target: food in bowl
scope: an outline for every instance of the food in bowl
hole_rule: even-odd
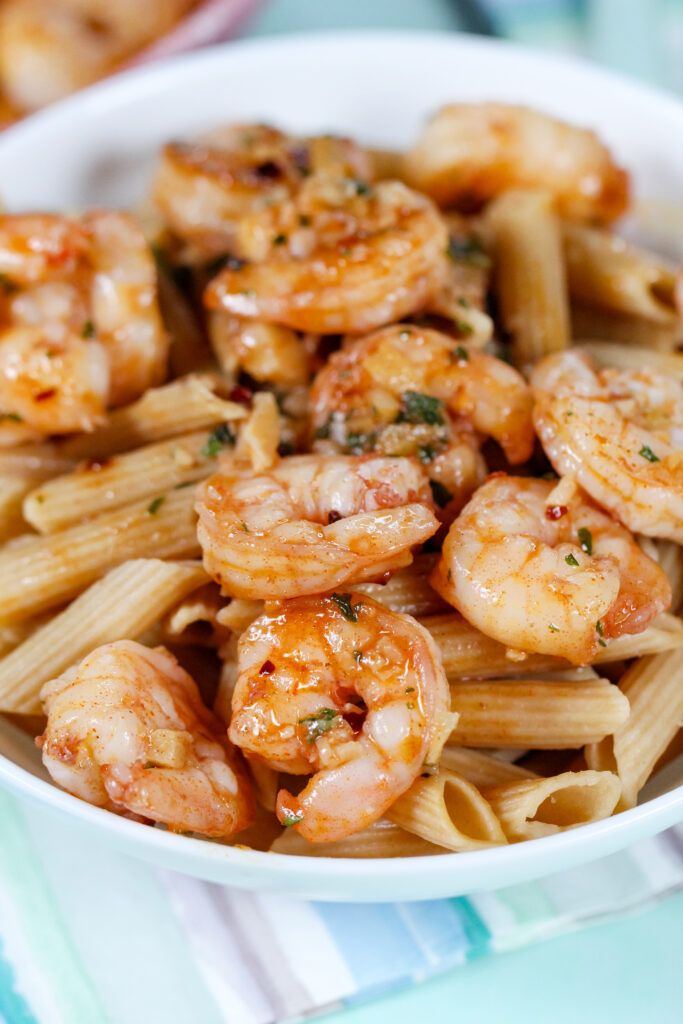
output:
[[[628,178],[594,134],[518,107],[473,103],[443,109],[408,155],[370,152],[348,138],[294,137],[268,126],[241,123],[162,151],[141,227],[130,212],[96,211],[78,217],[9,214],[0,225],[5,330],[0,339],[0,468],[8,483],[2,514],[0,709],[17,714],[46,713],[37,741],[52,778],[75,795],[119,814],[251,848],[335,856],[395,856],[481,849],[559,832],[630,807],[677,734],[683,699],[683,622],[677,617],[683,574],[683,362],[675,267],[626,245],[607,226],[629,206]]]

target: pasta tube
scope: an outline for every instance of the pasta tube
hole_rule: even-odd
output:
[[[568,772],[546,779],[530,779],[483,788],[483,793],[497,816],[509,841],[516,842],[551,835],[577,826],[609,817],[615,810],[621,790],[619,779],[609,771],[590,771]]]
[[[503,324],[512,337],[514,362],[521,367],[568,346],[570,338],[569,309],[560,224],[553,210],[552,197],[546,193],[514,189],[504,193],[490,205],[487,211],[487,221],[491,228],[496,284]]]
[[[292,830],[285,830],[270,846],[271,852],[300,856],[367,859],[372,858],[391,858],[446,853],[444,849],[427,842],[385,819],[381,819],[364,829],[343,839],[327,843],[311,843]]]
[[[439,768],[435,774],[417,779],[406,793],[397,800],[386,813],[386,817],[400,827],[434,844],[456,852],[484,849],[506,843],[506,837],[496,816],[486,800],[475,786],[461,775],[444,768]]]
[[[683,649],[640,659],[629,668],[619,683],[619,689],[630,705],[630,717],[610,736],[585,748],[586,761],[590,768],[615,771],[623,784],[619,810],[635,806],[638,794],[650,776],[655,765],[674,737],[683,722]]]
[[[182,489],[102,514],[88,522],[45,537],[29,538],[0,551],[0,578],[4,581],[0,598],[0,623],[16,622],[70,599],[99,577],[106,570],[132,558],[149,557],[183,558],[198,556],[200,548],[197,540],[193,489]]]
[[[594,741],[614,732],[628,717],[629,705],[623,694],[605,679],[579,681],[499,680],[451,683],[451,709],[460,716],[450,738],[452,742],[463,746],[556,749],[572,749]]]
[[[535,777],[535,773],[519,765],[501,759],[481,751],[458,746],[448,743],[443,749],[439,762],[439,766],[457,773],[472,783],[477,786],[495,785],[504,782]]]
[[[647,366],[655,370],[683,381],[683,355],[667,351],[658,351],[648,348],[642,348],[635,345],[625,345],[607,341],[584,341],[579,347],[600,364],[609,366],[628,371],[637,371]]]
[[[136,402],[113,411],[106,424],[89,434],[81,434],[62,443],[59,450],[64,457],[78,459],[100,458],[173,436],[212,427],[224,422],[243,419],[248,411],[241,405],[223,398],[219,394],[220,380],[209,375],[198,375],[180,378],[165,386],[149,390]]]
[[[204,583],[206,575],[200,563],[165,562],[157,559],[138,559],[123,563],[94,584],[60,613],[43,624],[0,661],[0,710],[31,714],[40,710],[39,694],[42,685],[82,659],[88,653],[102,644],[128,638],[136,639],[163,616],[170,606]]]
[[[224,442],[215,435],[202,431],[143,447],[124,454],[87,462],[74,472],[54,478],[28,494],[24,502],[24,516],[29,523],[42,533],[53,533],[83,519],[111,509],[119,508],[134,501],[203,479],[215,469],[216,457]]]

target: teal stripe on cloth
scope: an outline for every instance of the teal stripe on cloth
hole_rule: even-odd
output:
[[[451,902],[457,908],[468,942],[468,958],[471,959],[484,954],[489,950],[491,935],[489,928],[469,900],[463,897],[458,897]]]
[[[12,967],[3,954],[3,944],[0,939],[0,1024],[39,1024],[25,999],[16,989],[16,980]]]
[[[97,995],[81,963],[64,920],[57,905],[54,892],[44,874],[26,826],[20,805],[6,794],[0,792],[0,819],[2,823],[0,849],[0,871],[22,922],[25,937],[30,945],[36,968],[47,981],[52,999],[65,1023],[109,1024]],[[23,993],[32,1001],[32,993]]]

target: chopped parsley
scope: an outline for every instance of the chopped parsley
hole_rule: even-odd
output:
[[[579,563],[575,556],[571,553],[565,557],[565,562],[569,565],[574,567],[578,567]]]
[[[296,814],[292,814],[288,812],[285,812],[282,819],[282,824],[286,827],[290,827],[299,823],[302,821],[304,816],[303,813]]]
[[[604,629],[602,621],[598,621],[595,627],[599,638],[598,643],[602,648],[607,647],[607,643],[604,639]]]
[[[156,515],[159,509],[165,500],[165,496],[161,495],[153,499],[151,503],[148,505],[147,510],[150,515]]]
[[[85,323],[82,329],[81,334],[82,338],[89,339],[95,336],[95,327],[93,321],[89,319]]]
[[[651,463],[655,463],[661,461],[659,457],[655,454],[649,446],[643,445],[640,450],[638,454],[644,458]]]
[[[362,650],[354,649],[353,652],[353,656],[356,662],[358,663],[361,661],[363,654]]]
[[[194,479],[187,481],[181,482],[174,486],[173,490],[181,490],[199,483],[199,479]]]
[[[458,319],[454,320],[454,325],[457,331],[462,335],[466,337],[470,336],[473,332],[473,328],[468,322]]]
[[[458,261],[466,262],[484,269],[489,269],[491,265],[491,260],[485,251],[481,241],[476,235],[472,235],[465,238],[450,238],[448,243],[447,254],[453,261],[460,262]]]
[[[437,505],[443,508],[452,500],[453,495],[444,484],[437,480],[430,479],[429,483],[433,498]]]
[[[287,235],[284,233],[279,233],[274,237],[273,242],[274,246],[279,246],[285,244],[287,240]]]
[[[372,191],[371,186],[365,182],[360,180],[352,180],[352,186],[355,194],[359,196],[370,195]]]
[[[449,581],[449,583],[452,579],[452,569],[449,568],[447,572],[447,581]]]
[[[398,418],[398,422],[419,423],[424,423],[428,425],[445,425],[445,419],[443,413],[445,407],[443,402],[438,398],[415,391],[406,391],[401,395],[402,408]]]
[[[299,215],[298,222],[301,227],[307,227],[311,225],[312,221],[311,217],[307,215]]]
[[[329,438],[330,434],[332,420],[332,416],[330,416],[327,421],[316,429],[314,435],[316,439],[325,439]]]
[[[0,422],[10,422],[19,423],[23,422],[22,418],[19,414],[12,412],[8,412],[6,413],[0,413]]]
[[[593,554],[593,540],[592,535],[589,529],[585,527],[578,528],[578,538],[583,551],[590,556]]]
[[[412,333],[410,329],[402,329],[399,334],[399,340],[406,340],[410,338]]]
[[[345,444],[348,450],[353,454],[361,454],[375,449],[377,438],[377,431],[364,433],[360,432],[351,431],[346,434]]]
[[[334,721],[339,714],[332,708],[324,708],[319,711],[311,715],[305,717],[298,720],[298,724],[304,725],[306,729],[306,742],[310,744],[314,743],[319,737],[326,733],[332,728]]]
[[[410,693],[415,692],[415,687],[408,687],[404,690],[406,694]]]
[[[459,305],[463,308],[468,309],[470,308],[470,304],[468,300],[464,296],[460,296],[457,301]]]
[[[452,360],[461,363],[468,362],[470,357],[468,351],[464,347],[459,345],[453,351],[451,355]]]
[[[549,626],[550,631],[555,632],[559,632],[560,630],[561,629],[554,624],[552,622]]]
[[[201,450],[201,455],[207,457],[216,457],[225,444],[234,444],[235,440],[235,435],[230,426],[226,423],[222,423],[212,431],[209,435],[206,443]]]
[[[240,526],[242,530],[246,533],[250,533],[249,528],[246,522],[242,521],[241,520]]]
[[[411,702],[407,702],[406,704],[406,708],[410,710],[412,710],[415,708],[415,704]]]
[[[358,609],[362,606],[360,601],[354,606],[351,602],[351,594],[347,593],[332,593],[331,598],[348,621],[356,624],[358,620],[357,615]]]
[[[433,461],[436,455],[436,451],[433,445],[426,444],[424,445],[420,445],[418,449],[418,455],[419,461],[423,464],[428,464]]]

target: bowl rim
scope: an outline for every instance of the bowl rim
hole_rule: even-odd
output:
[[[666,825],[683,818],[683,785],[606,819],[526,842],[461,853],[449,853],[412,857],[362,859],[282,854],[235,847],[191,836],[179,835],[135,822],[85,802],[28,771],[0,753],[0,783],[16,793],[82,821],[101,833],[114,833],[127,841],[127,845],[179,856],[194,863],[232,864],[235,868],[263,870],[276,874],[282,882],[332,878],[398,880],[425,869],[442,877],[467,874],[476,867],[478,875],[524,862],[551,862],[555,854],[591,844],[615,832],[636,838],[644,832],[641,823],[657,824],[651,819],[666,820]],[[665,115],[680,122],[683,139],[683,103],[672,94],[596,65],[581,57],[539,51],[504,40],[454,33],[397,29],[346,30],[286,34],[222,43],[120,72],[9,127],[0,138],[0,151],[40,134],[45,124],[66,122],[96,113],[105,117],[108,108],[131,104],[143,94],[147,99],[163,92],[170,79],[203,76],[224,62],[274,50],[285,51],[309,46],[337,48],[371,43],[376,46],[411,45],[456,51],[464,49],[489,57],[506,53],[542,74],[544,70],[582,77],[587,83],[617,89],[626,101],[631,96],[657,106]]]

